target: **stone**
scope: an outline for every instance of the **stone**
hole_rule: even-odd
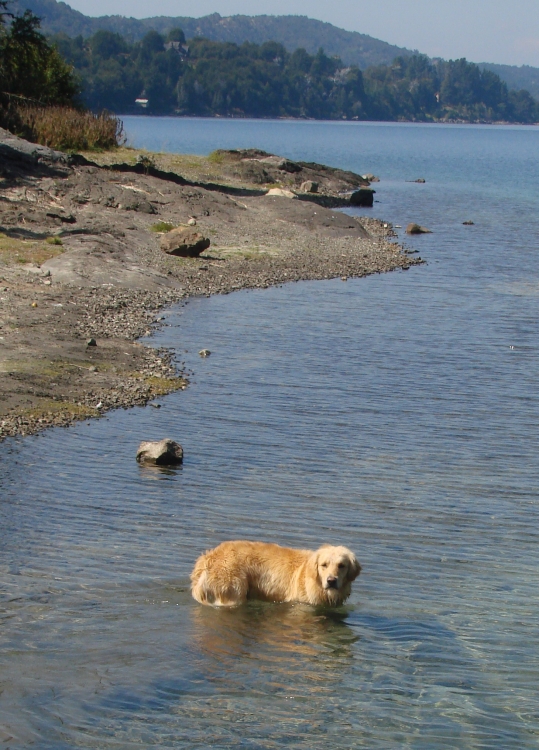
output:
[[[424,234],[429,233],[433,233],[428,228],[423,227],[416,223],[410,223],[406,229],[406,233],[412,235]]]
[[[475,223],[471,220],[468,220],[463,222],[463,225],[468,226],[473,226],[474,224]]]
[[[271,197],[284,197],[292,199],[297,198],[296,194],[289,190],[280,188],[271,188],[266,194],[266,196]]]
[[[370,188],[361,188],[350,195],[350,203],[352,206],[365,207],[372,207],[374,202],[374,195],[375,191]]]
[[[318,183],[311,180],[307,180],[301,184],[300,190],[305,193],[318,193],[319,185]]]
[[[192,218],[189,219],[187,223],[189,227],[190,226],[196,226],[197,224],[197,223],[196,219],[192,217]]]
[[[415,183],[421,184],[425,184],[426,182],[427,181],[423,178],[419,178],[415,180]]]
[[[201,357],[207,357],[211,355],[211,351],[207,349],[204,349],[198,352]]]
[[[371,173],[367,173],[367,174],[362,175],[362,178],[370,183],[375,182],[380,182],[380,178]]]
[[[95,338],[91,338],[87,340],[87,346],[91,346],[93,347],[97,346],[97,342],[96,342]]]
[[[164,234],[161,238],[161,249],[168,254],[180,257],[198,257],[204,250],[208,249],[211,243],[210,239],[195,231],[190,227],[179,227]]]
[[[137,450],[136,459],[139,463],[160,466],[168,466],[181,464],[183,461],[183,447],[171,439],[162,439],[164,440],[153,442],[141,442]]]

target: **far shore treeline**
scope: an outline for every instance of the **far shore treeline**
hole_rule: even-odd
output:
[[[422,55],[396,58],[391,65],[380,65],[361,70],[343,65],[339,58],[327,56],[322,49],[312,56],[302,48],[290,53],[277,42],[235,44],[198,38],[186,42],[182,29],[174,29],[166,36],[150,30],[141,41],[132,43],[117,34],[102,29],[87,39],[57,35],[50,38],[64,59],[72,65],[80,78],[83,102],[94,111],[105,109],[121,114],[136,112],[135,99],[147,99],[147,112],[153,114],[256,117],[291,117],[401,121],[427,121],[510,122],[534,123],[539,121],[539,103],[526,91],[509,90],[499,76],[463,59],[452,61],[433,61]]]
[[[237,44],[197,38],[187,41],[181,28],[173,29],[165,36],[150,30],[140,41],[130,42],[114,32],[100,30],[87,39],[62,35],[47,37],[41,32],[39,19],[29,11],[11,14],[9,0],[0,0],[0,125],[31,140],[66,150],[108,148],[123,143],[122,123],[115,115],[144,111],[153,115],[177,115],[406,121],[430,122],[443,121],[539,123],[539,103],[526,90],[512,91],[497,75],[465,60],[434,61],[425,56],[397,57],[391,65],[375,65],[362,71],[320,51],[313,55],[301,48],[289,53],[279,42]]]

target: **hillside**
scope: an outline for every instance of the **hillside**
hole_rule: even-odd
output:
[[[64,33],[71,37],[81,35],[86,38],[101,29],[112,31],[132,41],[139,41],[151,28],[165,34],[172,28],[181,27],[188,38],[203,36],[213,41],[242,43],[248,41],[260,44],[266,41],[276,41],[282,44],[291,52],[301,46],[313,55],[321,46],[329,56],[339,56],[345,64],[363,68],[379,64],[389,64],[397,55],[413,55],[412,51],[401,48],[359,33],[344,30],[327,23],[301,16],[234,16],[226,18],[216,13],[202,18],[176,17],[154,17],[141,20],[119,16],[89,17],[72,9],[65,3],[54,0],[15,0],[12,7],[19,10],[28,8],[42,19],[42,30],[49,35]]]
[[[45,33],[50,35],[64,33],[71,37],[81,35],[87,39],[100,29],[112,31],[131,41],[139,41],[152,28],[165,35],[172,28],[181,27],[188,38],[203,36],[213,41],[242,43],[248,41],[260,44],[266,41],[281,42],[290,53],[301,46],[313,55],[321,46],[329,56],[338,56],[345,65],[356,65],[363,70],[371,65],[390,64],[396,56],[411,56],[414,52],[387,43],[364,34],[344,30],[327,23],[301,16],[241,16],[223,17],[216,13],[202,18],[180,17],[151,17],[142,20],[117,16],[89,17],[56,0],[14,0],[12,7],[16,10],[30,9],[42,19],[42,27]],[[512,89],[526,89],[539,100],[539,68],[528,66],[514,66],[480,62],[480,67],[496,73]]]
[[[521,66],[517,66],[503,65],[491,63],[479,63],[479,68],[489,70],[497,75],[506,82],[509,88],[514,89],[526,89],[537,99],[539,99],[539,68],[525,65]]]

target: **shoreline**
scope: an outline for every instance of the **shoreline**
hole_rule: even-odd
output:
[[[203,187],[208,178],[203,159],[190,168],[199,180],[167,180],[165,175],[191,156],[152,154],[160,170],[153,175],[114,170],[115,152],[101,155],[101,165],[81,157],[74,158],[8,137],[15,150],[2,165],[0,249],[0,443],[4,438],[34,434],[53,426],[67,426],[82,419],[96,418],[112,409],[141,405],[189,385],[181,364],[173,364],[174,352],[140,344],[138,339],[160,326],[162,309],[193,296],[230,293],[237,290],[263,288],[294,281],[358,277],[412,267],[423,262],[418,256],[410,257],[395,241],[391,227],[376,219],[354,217],[323,205],[341,185],[360,177],[323,167],[320,172],[321,195],[302,200],[267,196],[259,183],[253,183],[253,158],[211,166],[221,174],[221,191],[216,183]],[[153,230],[159,220],[182,226],[190,219],[196,221],[196,229],[211,239],[211,247],[198,258],[180,258],[164,254],[159,247],[160,234]],[[279,185],[288,186],[290,173],[277,174]],[[31,154],[31,158],[19,159],[21,147]]]

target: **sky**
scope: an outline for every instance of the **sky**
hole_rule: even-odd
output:
[[[66,0],[71,7],[91,16],[119,14],[139,18],[159,15],[198,17],[217,12],[224,16],[237,14],[254,15],[304,15],[322,20],[352,31],[358,31],[400,46],[418,50],[432,57],[455,58],[466,57],[469,61],[539,66],[539,0],[424,0],[297,0],[220,0],[154,0],[150,3],[146,0]]]

